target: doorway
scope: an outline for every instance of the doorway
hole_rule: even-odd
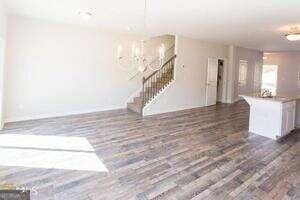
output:
[[[206,106],[214,105],[218,102],[226,102],[226,78],[225,61],[224,59],[214,58],[209,58],[208,61],[207,70],[206,91]]]
[[[222,102],[223,98],[222,99],[223,91],[224,75],[224,60],[220,59],[218,59],[218,68],[217,85],[217,102]]]

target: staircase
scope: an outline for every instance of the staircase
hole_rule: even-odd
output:
[[[133,111],[142,115],[143,113],[143,108],[161,92],[168,85],[174,80],[174,63],[176,56],[177,55],[175,55],[165,62],[165,63],[161,68],[156,71],[155,71],[149,76],[147,78],[143,77],[143,86],[142,90],[138,96],[134,98],[133,102],[127,104],[127,108],[132,111]]]

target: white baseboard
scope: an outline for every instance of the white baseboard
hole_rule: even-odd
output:
[[[4,120],[3,127],[5,123],[15,122],[33,120],[42,119],[51,118],[68,116],[72,115],[85,114],[97,112],[107,111],[111,110],[126,109],[126,107],[116,107],[114,108],[110,108],[104,109],[98,108],[83,110],[79,110],[60,112],[56,112],[44,114],[40,114],[27,116],[16,116],[5,118]]]

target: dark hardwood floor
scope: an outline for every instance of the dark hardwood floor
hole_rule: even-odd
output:
[[[199,108],[152,116],[143,118],[127,110],[121,110],[72,116],[13,123],[7,124],[1,134],[46,135],[86,137],[94,148],[97,155],[103,162],[109,172],[20,167],[0,165],[0,183],[19,187],[34,188],[38,192],[31,195],[33,200],[64,200],[137,199],[141,200],[152,199],[244,199],[300,199],[300,131],[296,131],[279,142],[274,141],[257,135],[248,133],[248,124],[249,106],[242,101],[231,105],[220,104],[205,108]],[[82,166],[88,163],[82,162]]]

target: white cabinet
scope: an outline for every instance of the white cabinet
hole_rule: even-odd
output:
[[[281,132],[279,136],[280,137],[285,135],[289,133],[293,130],[294,130],[295,126],[295,120],[296,102],[294,101],[290,101],[292,102],[287,102],[282,104],[282,117]]]
[[[280,138],[286,135],[295,129],[295,122],[296,104],[296,100],[286,100],[282,98],[280,99],[261,98],[243,95],[242,97],[248,102],[250,106],[249,127],[249,132],[261,135],[275,140]]]

